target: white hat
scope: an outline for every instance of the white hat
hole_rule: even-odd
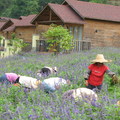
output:
[[[95,62],[103,63],[107,62],[111,62],[113,60],[106,60],[103,55],[104,54],[97,54],[96,59],[92,60],[92,62],[97,63]]]
[[[58,71],[57,68],[58,67],[53,67],[53,69],[56,73]]]

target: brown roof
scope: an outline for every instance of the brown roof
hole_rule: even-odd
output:
[[[66,5],[62,5],[49,3],[48,5],[60,19],[65,23],[71,23],[80,24],[84,24],[85,23],[83,19],[76,14],[70,7]]]
[[[8,20],[9,19],[5,19],[5,17],[0,17],[0,30],[2,30],[2,27],[5,25]]]
[[[19,17],[21,18],[19,22],[16,23],[16,26],[35,26],[30,23],[32,20],[36,15],[36,14],[33,15],[23,16]]]
[[[39,17],[41,17],[41,15],[48,6],[49,7],[53,10],[56,15],[65,23],[72,23],[79,24],[83,24],[85,23],[84,19],[91,19],[104,20],[109,21],[120,22],[120,6],[106,5],[107,4],[94,3],[86,2],[74,0],[65,0],[62,5],[56,4],[48,3],[47,7],[45,7],[41,12],[37,15],[36,16],[31,22],[33,24],[35,24],[35,21],[39,20]]]
[[[42,16],[40,16],[48,6],[49,8],[50,6],[50,8],[60,19],[63,23],[71,23],[80,24],[84,24],[85,23],[83,19],[71,9],[70,8],[68,5],[62,5],[58,4],[48,3],[46,7],[33,19],[34,20],[30,22],[33,24],[35,24],[35,21],[40,20],[38,18]]]
[[[13,24],[12,26],[11,26],[4,30],[2,31],[14,31],[15,27]]]
[[[13,22],[10,20],[9,20],[6,22],[5,23],[1,28],[1,30],[3,30],[11,26],[12,24],[13,26]]]
[[[0,31],[1,29],[6,22],[0,22]]]
[[[11,22],[12,20],[13,25],[7,27],[4,31],[14,31],[14,30],[16,26],[18,22],[19,24],[19,21],[21,20],[17,19],[10,18]]]
[[[86,2],[74,0],[65,0],[65,2],[63,4],[66,2],[81,16],[84,18],[96,19],[100,20],[104,20],[111,21],[120,22],[120,6],[106,5],[107,4],[94,3]]]
[[[1,20],[9,20],[11,18],[5,17],[0,17]]]
[[[27,15],[29,16],[24,16],[23,18],[23,16],[19,18],[21,19],[16,19],[10,18],[10,19],[14,24],[3,31],[14,31],[16,27],[30,26],[35,26],[30,23],[31,21],[36,15]]]

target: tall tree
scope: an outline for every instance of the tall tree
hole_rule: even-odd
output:
[[[90,2],[99,3],[101,3],[106,4],[108,0],[90,0]]]
[[[22,16],[26,15],[27,10],[26,12],[27,2],[29,0],[13,0],[13,4],[14,3],[11,9],[11,15],[10,16],[14,18],[17,18],[22,15]]]
[[[65,0],[0,0],[0,16],[10,17],[14,18],[18,18],[19,16],[23,16],[31,14],[36,14],[40,12],[45,6],[46,5],[49,3],[56,3],[60,4]],[[98,3],[102,3],[106,4],[108,0],[80,0],[82,1],[93,2]]]
[[[0,15],[9,8],[9,7],[12,3],[12,0],[0,0]]]

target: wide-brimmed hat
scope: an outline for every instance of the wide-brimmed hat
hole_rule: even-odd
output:
[[[111,62],[113,60],[107,60],[105,59],[103,54],[97,54],[96,59],[92,60],[92,62],[97,63],[95,62],[104,63]]]

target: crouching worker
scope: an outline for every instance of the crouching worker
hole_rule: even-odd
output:
[[[106,73],[111,77],[114,77],[115,75],[115,73],[110,71],[109,67],[104,64],[104,63],[111,62],[111,60],[106,60],[103,55],[104,54],[98,54],[96,57],[96,59],[92,60],[93,64],[91,64],[88,66],[88,70],[87,72],[84,76],[85,82],[87,88],[92,89],[97,88],[97,90],[101,90],[103,82],[105,72]]]
[[[62,96],[62,98],[66,100],[68,100],[72,99],[70,100],[74,99],[76,103],[77,102],[79,101],[79,100],[90,104],[94,104],[98,99],[98,97],[96,93],[94,91],[87,88],[76,88],[78,89],[74,89],[66,91]]]
[[[6,73],[0,77],[0,83],[5,84],[3,83],[8,84],[13,84],[18,82],[20,75],[18,75],[15,73]]]
[[[32,87],[34,89],[38,88],[38,86],[41,84],[41,81],[36,79],[36,78],[33,78],[33,77],[28,77],[28,76],[20,76],[20,78],[19,78],[19,83],[17,84],[17,85],[15,84],[14,85],[17,86],[18,85],[18,86],[20,85],[21,86],[31,89]],[[18,84],[19,84],[19,85]]]
[[[56,74],[57,72],[57,67],[53,67],[53,68],[45,66],[46,67],[44,67],[40,70],[37,72],[37,75],[40,77],[49,76],[51,74]]]
[[[52,78],[45,79],[43,80],[42,85],[46,93],[53,92],[61,88],[62,85],[68,84],[69,85],[70,84],[70,80],[66,80],[62,78],[58,77],[50,77]]]

